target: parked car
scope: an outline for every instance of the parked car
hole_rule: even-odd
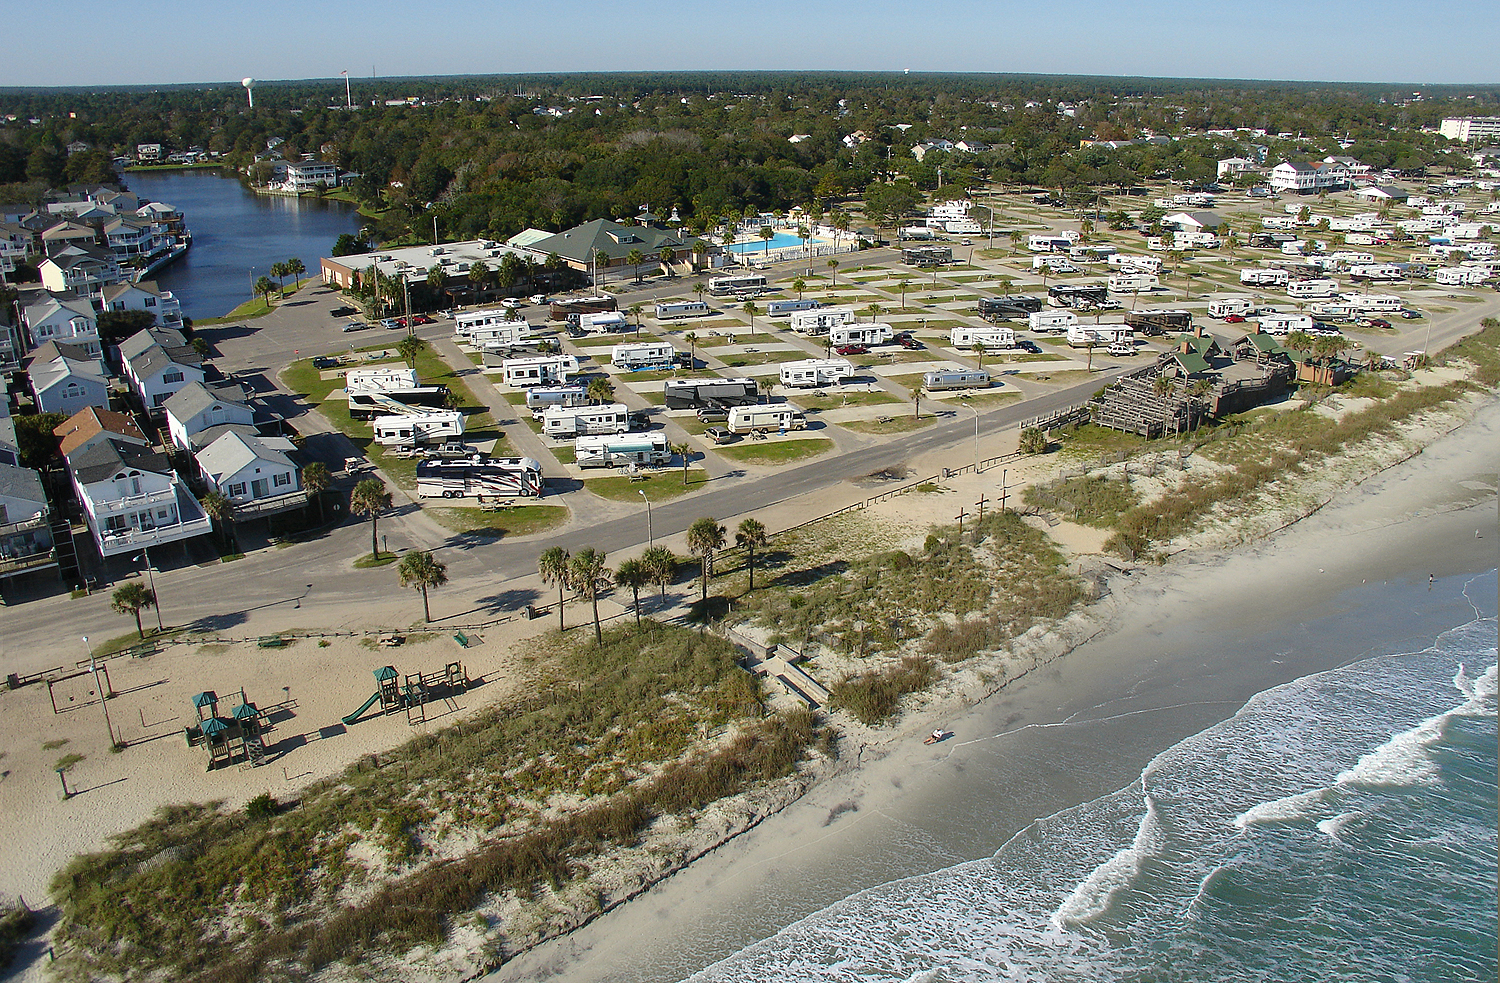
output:
[[[1246,319],[1245,317],[1237,314],[1229,314],[1224,319],[1226,323],[1245,323]]]
[[[1115,357],[1128,357],[1136,354],[1136,348],[1133,342],[1121,340],[1112,343],[1108,346],[1107,351],[1108,355]]]
[[[387,318],[380,322],[382,327],[388,330],[398,329],[405,326],[401,319]]]
[[[332,309],[329,314],[334,317],[344,317],[356,315],[359,313],[358,309],[347,305]]]
[[[1403,309],[1399,315],[1404,319],[1416,319],[1424,316],[1421,311],[1412,309]]]
[[[909,336],[899,340],[899,343],[902,348],[910,350],[919,350],[925,347],[922,342]]]
[[[372,325],[364,322],[349,322],[342,327],[342,332],[346,333],[362,331],[371,329]]]
[[[867,354],[869,350],[866,346],[855,344],[834,347],[834,353],[843,356]]]
[[[548,303],[548,296],[541,294],[536,295],[529,296],[529,302],[534,305],[540,305]]]
[[[739,439],[739,435],[733,433],[726,428],[712,427],[705,430],[705,436],[712,440],[716,444],[723,444],[732,442]]]
[[[415,325],[426,325],[434,323],[434,319],[428,315],[422,314],[412,315],[411,323]]]
[[[464,441],[448,441],[430,449],[428,453],[433,456],[444,458],[458,458],[474,456],[479,454],[476,448]]]
[[[320,369],[336,367],[342,363],[340,358],[336,356],[317,356],[312,359],[313,366]]]
[[[726,422],[729,415],[728,410],[720,407],[703,407],[698,409],[696,414],[699,421],[703,423],[713,423]]]
[[[1370,318],[1365,322],[1369,327],[1376,328],[1387,329],[1391,327],[1391,323],[1387,320],[1382,318]]]
[[[1041,354],[1041,349],[1035,342],[1028,339],[1021,339],[1016,341],[1016,347],[1018,350],[1032,354]]]

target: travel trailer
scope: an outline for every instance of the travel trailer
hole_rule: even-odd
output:
[[[377,417],[373,422],[374,440],[383,446],[392,447],[411,447],[442,442],[462,435],[464,431],[463,414],[454,410],[417,415],[397,415]]]
[[[877,345],[889,342],[894,336],[894,332],[890,324],[875,322],[853,322],[830,328],[830,342],[834,345]]]
[[[1336,281],[1328,279],[1309,279],[1289,282],[1286,287],[1287,297],[1294,299],[1304,299],[1332,297],[1337,294],[1339,286]]]
[[[505,384],[514,387],[527,387],[565,383],[569,375],[578,372],[578,362],[576,357],[570,354],[555,354],[519,359],[507,359],[503,364],[503,378]]]
[[[454,315],[454,328],[455,340],[472,340],[476,329],[501,324],[525,324],[524,320],[518,320],[513,309],[502,307],[460,312]]]
[[[1129,327],[1122,324],[1077,324],[1068,328],[1067,341],[1070,347],[1104,346],[1133,339],[1133,332]]]
[[[1314,326],[1313,318],[1309,315],[1297,314],[1275,314],[1263,316],[1259,319],[1260,329],[1264,333],[1279,337],[1298,331],[1311,331]]]
[[[629,410],[623,403],[577,406],[573,407],[551,406],[544,411],[542,420],[544,434],[555,439],[575,437],[592,434],[621,434],[629,430]]]
[[[705,303],[698,301],[659,303],[655,305],[655,315],[658,320],[670,320],[711,315],[715,312]]]
[[[411,390],[420,386],[416,369],[403,366],[382,366],[373,368],[353,369],[348,371],[345,377],[345,390],[350,393],[359,392],[382,392],[394,390]]]
[[[755,432],[798,430],[805,429],[806,423],[804,414],[795,408],[783,405],[734,406],[730,411],[727,428],[731,433],[742,434]]]
[[[946,390],[988,388],[991,383],[991,375],[987,370],[940,370],[923,374],[923,388],[929,392]]]
[[[789,316],[796,312],[815,310],[820,307],[820,303],[812,299],[785,299],[770,301],[767,305],[766,313],[768,317],[782,317]]]
[[[783,386],[805,388],[814,388],[826,385],[838,385],[855,376],[853,364],[846,359],[811,359],[782,363],[780,367],[780,381]]]
[[[789,329],[795,332],[812,336],[826,335],[834,327],[855,321],[857,316],[853,306],[836,306],[792,312],[789,317]]]
[[[976,344],[986,348],[1014,348],[1016,343],[1015,330],[1005,327],[978,327],[960,326],[950,329],[950,345],[955,348],[970,349]]]
[[[1136,293],[1155,290],[1160,286],[1159,278],[1156,274],[1133,272],[1112,274],[1108,277],[1107,286],[1110,293]]]
[[[668,369],[674,365],[676,350],[672,344],[664,342],[649,342],[651,343],[623,344],[613,346],[611,350],[611,364],[626,371],[637,371],[653,369]]]
[[[537,497],[542,496],[544,481],[540,462],[530,458],[492,458],[477,455],[464,459],[430,459],[419,462],[416,471],[418,497],[464,498]]]
[[[1027,321],[1029,330],[1040,333],[1062,332],[1073,325],[1078,323],[1078,315],[1069,311],[1049,311],[1034,312],[1029,315]]]
[[[1211,300],[1207,306],[1207,315],[1212,318],[1221,319],[1233,315],[1244,317],[1250,314],[1254,309],[1254,303],[1252,299],[1247,297],[1231,297]]]
[[[617,311],[585,313],[579,315],[578,324],[579,331],[586,333],[592,332],[609,333],[623,332],[629,330],[630,326],[623,314]]]
[[[446,406],[451,394],[447,386],[428,386],[411,389],[380,392],[347,392],[350,417],[355,419],[368,420],[381,415],[424,415],[432,409]]]
[[[564,386],[540,386],[526,389],[526,405],[535,420],[541,420],[545,410],[553,406],[569,407],[586,405],[588,400],[586,387],[581,385],[568,385]]]
[[[575,442],[575,462],[580,468],[613,467],[624,465],[664,466],[670,463],[672,455],[666,435],[660,432],[637,434],[598,434],[578,437]]]

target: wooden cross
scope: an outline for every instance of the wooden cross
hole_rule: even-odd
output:
[[[961,507],[960,512],[957,517],[958,525],[958,534],[961,539],[963,532],[963,520],[969,514]]]
[[[982,492],[980,500],[976,504],[978,509],[977,520],[982,522],[984,514],[984,507],[986,502],[989,501]]]

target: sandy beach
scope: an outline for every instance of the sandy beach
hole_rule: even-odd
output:
[[[1111,581],[1112,594],[1090,612],[1113,629],[974,707],[933,700],[902,719],[901,733],[878,745],[844,749],[860,765],[821,785],[793,805],[632,902],[511,962],[494,975],[498,980],[678,980],[860,889],[989,855],[1032,821],[1122,787],[1160,750],[1232,714],[1246,699],[1269,686],[1423,639],[1474,616],[1465,585],[1497,564],[1496,472],[1500,464],[1500,404],[1489,402],[1472,421],[1408,460],[1340,493],[1315,514],[1265,540],[1231,552],[1202,552],[1182,557],[1167,568]],[[920,736],[938,725],[955,735],[936,747],[923,746]],[[1494,589],[1474,599],[1485,614],[1495,613]]]

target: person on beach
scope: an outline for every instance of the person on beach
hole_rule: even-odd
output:
[[[931,744],[939,742],[946,736],[944,731],[940,729],[934,731],[924,743]]]

